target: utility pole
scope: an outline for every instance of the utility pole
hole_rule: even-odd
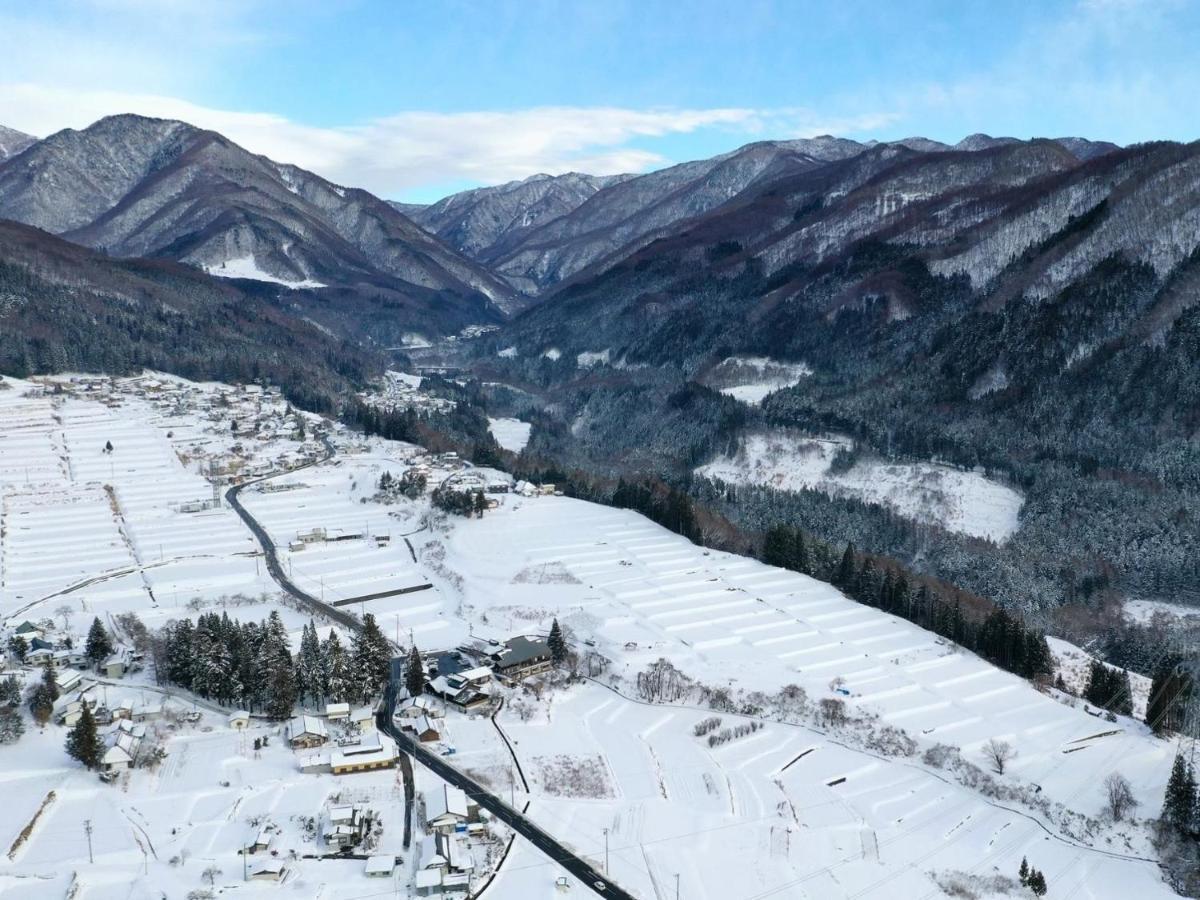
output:
[[[243,860],[243,880],[248,882],[248,859],[247,861],[248,850],[247,846],[243,846],[242,850]]]
[[[605,841],[605,874],[607,877],[609,870],[609,830],[606,826],[603,830]]]
[[[92,825],[90,819],[84,820],[84,826],[85,834],[87,839],[89,855],[89,863],[94,864],[94,860],[92,844]]]
[[[676,888],[675,895],[675,900],[679,900],[680,894],[680,874],[676,872],[675,877],[675,884]]]

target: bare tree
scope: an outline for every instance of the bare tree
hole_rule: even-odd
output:
[[[833,726],[838,726],[842,724],[846,721],[846,714],[845,705],[842,700],[834,698],[824,698],[819,701],[819,706],[822,720],[827,724]]]
[[[1130,783],[1123,775],[1114,772],[1105,779],[1104,786],[1106,793],[1108,810],[1115,821],[1120,821],[1137,806],[1138,802],[1133,793]]]
[[[62,627],[64,631],[68,629],[70,619],[74,612],[73,608],[70,605],[64,604],[55,609],[55,615],[59,617],[62,621]]]
[[[1007,765],[1017,754],[1013,747],[1006,742],[992,737],[983,748],[983,753],[997,774],[1004,774]]]
[[[202,875],[208,882],[211,889],[214,885],[215,879],[218,875],[222,874],[222,870],[215,865],[210,865],[203,871]]]

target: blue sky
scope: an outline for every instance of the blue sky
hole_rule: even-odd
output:
[[[41,135],[123,111],[180,118],[220,130],[249,148],[393,198],[426,201],[463,187],[504,181],[544,171],[641,171],[725,151],[753,140],[833,133],[862,140],[922,135],[950,142],[977,131],[1021,137],[1081,135],[1126,143],[1154,139],[1193,140],[1200,117],[1200,67],[1193,63],[1200,36],[1200,7],[1186,0],[1100,0],[957,2],[926,0],[809,3],[804,0],[521,2],[398,0],[42,0],[0,0],[0,27],[7,57],[0,78],[0,123]]]

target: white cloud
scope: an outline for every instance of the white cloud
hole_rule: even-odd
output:
[[[736,134],[779,137],[868,131],[892,120],[886,113],[826,120],[805,109],[759,110],[744,108],[638,110],[613,107],[545,107],[521,110],[449,113],[404,112],[358,124],[339,127],[311,127],[274,114],[237,112],[209,108],[171,97],[113,91],[85,91],[28,83],[0,85],[0,122],[41,137],[64,127],[82,128],[107,115],[126,112],[177,119],[220,132],[253,152],[309,169],[339,183],[363,187],[388,197],[425,184],[459,181],[497,183],[543,172],[585,171],[596,174],[643,171],[669,162],[662,155],[633,143],[708,129],[723,129]]]

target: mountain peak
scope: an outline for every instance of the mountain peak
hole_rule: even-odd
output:
[[[37,142],[37,138],[19,131],[0,125],[0,162],[18,154],[28,147]]]

